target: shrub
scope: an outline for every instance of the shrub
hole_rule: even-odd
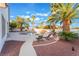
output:
[[[70,32],[59,32],[59,34],[60,38],[66,40],[67,41],[71,41],[77,39],[78,39],[78,33]]]
[[[10,22],[9,25],[11,31],[13,31],[13,29],[17,27],[17,23],[15,22]]]

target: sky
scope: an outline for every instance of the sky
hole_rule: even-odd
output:
[[[10,14],[10,20],[15,20],[17,15],[18,16],[19,16],[23,18],[31,18],[33,14],[34,16],[35,14],[36,19],[35,20],[35,24],[36,26],[39,25],[40,22],[45,22],[47,19],[49,15],[51,15],[49,3],[11,3],[9,4]],[[79,27],[79,23],[74,23],[70,25],[72,26],[70,27]],[[75,19],[75,22],[79,22],[79,19]],[[59,23],[56,25],[61,25]]]
[[[36,4],[32,3],[11,3],[10,5],[9,3],[10,13],[10,18],[11,20],[15,20],[17,15],[18,16],[25,18],[31,18],[32,15],[35,15],[36,19],[35,20],[36,25],[37,24],[41,22],[46,21],[48,17],[51,13],[50,12],[50,7],[48,3],[34,3]]]

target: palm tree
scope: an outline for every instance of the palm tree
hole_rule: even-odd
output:
[[[55,22],[56,24],[56,20],[55,16],[49,16],[47,22],[49,23],[51,31],[53,28],[54,33],[56,28]]]
[[[30,25],[29,24],[29,22],[31,22],[30,18],[26,18],[25,22],[25,26],[26,26],[28,30]]]
[[[20,26],[20,31],[22,31],[22,27],[24,20],[23,18],[17,16],[16,19],[17,22]]]
[[[44,27],[44,22],[40,22],[39,27],[42,28]]]
[[[26,18],[26,22],[29,22],[27,23],[31,22],[30,18]]]
[[[33,15],[32,16],[32,21],[31,21],[33,28],[32,26],[32,30],[34,30],[34,21],[36,17]]]
[[[57,19],[55,20],[60,21],[61,24],[63,24],[63,31],[68,32],[70,32],[70,24],[71,24],[73,19],[78,18],[79,18],[78,7],[79,9],[79,4],[75,3],[77,4],[71,3],[72,4],[68,3],[67,4],[65,3],[53,3],[55,4],[51,4],[51,13],[54,15],[56,15]]]

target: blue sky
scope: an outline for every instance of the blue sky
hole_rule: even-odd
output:
[[[10,13],[10,19],[12,20],[16,19],[16,16],[19,16],[25,18],[32,17],[30,16],[35,15],[36,16],[36,20],[35,21],[37,24],[43,21],[47,20],[47,18],[50,14],[50,7],[48,3],[34,3],[36,4],[32,3],[24,3],[26,4],[22,3],[15,3],[17,4],[13,3],[15,4],[12,3],[10,5],[9,3]]]
[[[37,26],[40,22],[46,21],[49,15],[51,14],[50,9],[49,3],[11,3],[9,4],[10,12],[10,18],[11,20],[15,20],[17,15],[18,16],[25,18],[29,18],[27,17],[31,18],[32,15],[35,15],[36,17],[36,18],[35,22]],[[76,27],[75,26],[79,27],[79,23],[75,24],[77,23],[71,24],[72,27]],[[76,22],[79,22],[79,19],[76,19]],[[60,23],[56,24],[59,25],[59,24]]]

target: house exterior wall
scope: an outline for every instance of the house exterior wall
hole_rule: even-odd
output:
[[[8,21],[9,17],[8,16],[8,7],[2,8],[1,6],[0,11],[0,53],[1,51],[3,46],[6,40],[8,31],[8,24],[9,26]]]
[[[0,7],[3,8],[7,7],[6,6],[6,3],[0,3]]]

